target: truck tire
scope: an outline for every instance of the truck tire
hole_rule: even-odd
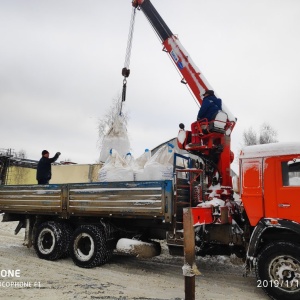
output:
[[[70,255],[74,263],[78,266],[84,268],[92,268],[103,264],[107,262],[108,257],[107,256],[108,251],[107,248],[105,235],[103,231],[98,226],[92,225],[80,225],[74,232],[73,236],[71,240]]]
[[[49,260],[56,260],[60,258],[64,252],[65,248],[65,237],[62,224],[57,222],[52,221],[48,221],[41,224],[37,229],[35,236],[34,243],[34,247],[37,254],[39,258]]]
[[[281,300],[300,300],[300,245],[294,244],[291,242],[280,241],[268,244],[260,253],[257,258],[256,268],[257,286],[262,287],[268,296],[269,295],[272,299]]]
[[[65,222],[63,223],[62,223],[64,235],[65,235],[64,243],[63,247],[64,247],[63,253],[61,257],[62,259],[66,258],[70,256],[70,244],[73,233],[73,230],[70,224]]]
[[[106,261],[104,262],[110,261],[113,256],[114,250],[116,245],[116,241],[114,239],[110,239],[112,238],[110,232],[111,232],[110,228],[108,224],[102,223],[104,224],[98,225],[99,230],[100,230],[105,234],[106,244]]]

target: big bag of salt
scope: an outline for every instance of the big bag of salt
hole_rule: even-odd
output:
[[[133,170],[128,164],[119,154],[115,149],[111,149],[110,152],[109,156],[102,168],[99,171],[98,176],[98,180],[101,182],[105,182],[126,181],[133,181],[134,179],[134,175]]]
[[[150,153],[149,149],[145,149],[145,152],[139,157],[135,160],[134,168],[137,170],[142,169],[143,169],[146,163],[150,160],[151,156],[151,151]]]
[[[146,163],[143,169],[135,171],[135,181],[158,180],[173,180],[173,168],[174,150],[174,146],[169,143],[160,148]]]
[[[116,115],[116,116],[108,132],[103,139],[102,144],[102,146],[100,154],[100,161],[102,162],[106,162],[106,161],[109,157],[109,153],[111,149],[115,149],[119,154],[122,157],[126,155],[130,148],[130,144],[127,132],[126,123],[126,121],[122,115]]]

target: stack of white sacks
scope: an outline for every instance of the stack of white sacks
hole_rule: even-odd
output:
[[[169,180],[173,179],[174,146],[170,143],[163,146],[151,157],[151,153],[147,148],[145,151],[138,159],[134,159],[131,153],[127,153],[125,157],[121,157],[117,151],[113,149],[110,150],[110,154],[103,167],[99,170],[98,179],[101,182],[124,181],[137,181],[160,180]]]

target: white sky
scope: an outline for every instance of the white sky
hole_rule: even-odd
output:
[[[121,70],[124,62],[131,11],[131,0],[104,1],[100,0],[0,0],[0,100],[1,104],[0,131],[0,148],[11,148],[17,151],[24,149],[29,159],[39,159],[44,148],[52,154],[59,150],[62,154],[60,160],[70,159],[79,163],[95,163],[99,156],[97,126],[111,105],[112,100],[120,95],[122,86]],[[238,120],[232,135],[232,148],[236,156],[241,146],[243,131],[251,127],[256,130],[266,120],[278,133],[278,141],[300,141],[298,124],[300,115],[300,0],[151,0],[154,5],[174,34],[178,34],[179,39],[194,61],[219,96]],[[150,149],[177,135],[179,122],[183,122],[188,129],[197,116],[198,108],[186,87],[180,83],[181,79],[166,53],[161,51],[162,46],[143,13],[139,10],[136,20],[125,110],[129,111],[130,116],[128,128],[133,154],[137,158],[146,148]]]

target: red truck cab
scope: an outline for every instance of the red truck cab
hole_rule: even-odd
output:
[[[258,145],[245,147],[240,153],[240,196],[245,210],[245,214],[250,224],[251,237],[248,243],[246,259],[246,274],[253,269],[255,269],[258,287],[262,287],[267,294],[273,299],[280,300],[300,300],[300,185],[300,143],[271,143],[273,144]]]
[[[255,227],[261,218],[277,218],[290,220],[300,223],[300,143],[271,143],[273,144],[258,145],[245,147],[241,152],[240,159],[240,191],[242,201],[251,225]]]

